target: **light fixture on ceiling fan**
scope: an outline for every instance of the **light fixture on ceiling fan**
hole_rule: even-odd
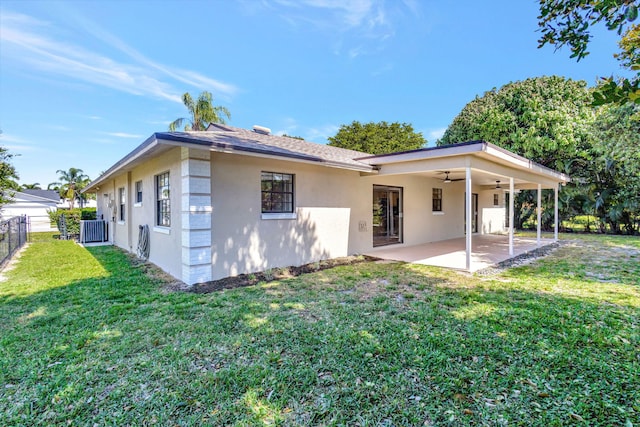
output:
[[[449,177],[450,171],[443,171],[441,172],[437,172],[442,174],[443,173],[445,174],[445,178],[442,181],[445,183],[449,183],[457,181],[462,181],[466,180],[464,178],[456,179],[455,178],[453,179]]]
[[[501,189],[500,182],[500,180],[496,180],[496,185],[495,189]]]

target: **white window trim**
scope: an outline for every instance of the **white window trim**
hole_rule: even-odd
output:
[[[120,225],[125,225],[126,223],[126,222],[121,220],[117,220],[117,224]]]
[[[154,232],[159,232],[157,233],[165,234],[169,235],[171,230],[170,227],[156,226],[154,226],[153,229]]]
[[[261,215],[261,219],[266,220],[270,220],[297,219],[297,214],[296,212],[292,212],[290,213],[262,213]]]
[[[445,215],[445,212],[443,211],[432,211],[432,215],[436,216],[440,216]]]
[[[134,202],[133,207],[142,207],[142,202],[137,202],[139,203],[135,203]]]

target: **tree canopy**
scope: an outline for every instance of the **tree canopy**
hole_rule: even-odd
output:
[[[571,57],[580,60],[589,54],[588,45],[592,37],[590,31],[592,26],[603,22],[609,30],[616,30],[619,35],[630,25],[619,43],[623,53],[613,55],[620,60],[622,67],[636,71],[635,78],[622,78],[617,80],[612,77],[603,78],[597,90],[593,92],[593,105],[636,103],[640,105],[640,65],[637,60],[640,55],[640,44],[638,36],[638,26],[629,24],[637,19],[639,4],[638,0],[540,0],[540,14],[538,18],[538,25],[542,35],[539,41],[539,48],[548,44],[553,45],[558,49],[564,46],[569,46],[572,52]]]
[[[31,189],[40,190],[41,188],[40,183],[36,183],[38,182],[34,183],[30,183],[32,184],[26,183],[21,185],[21,189]]]
[[[169,127],[169,131],[173,132],[184,125],[184,131],[204,131],[210,123],[225,123],[225,117],[230,119],[231,116],[229,111],[226,107],[213,105],[213,98],[211,92],[203,91],[195,101],[188,92],[183,95],[182,99],[190,115],[190,118],[179,118],[170,123]]]
[[[56,173],[58,173],[60,182],[56,182],[48,184],[48,190],[53,188],[58,190],[61,197],[69,200],[70,208],[73,209],[76,200],[79,200],[82,206],[83,201],[86,200],[86,195],[80,192],[90,181],[89,175],[84,174],[82,169],[71,167],[68,171],[62,170],[57,170]]]
[[[487,92],[481,97],[477,97],[466,105],[445,132],[438,145],[449,144],[481,139],[496,144],[551,168],[564,170],[566,162],[577,157],[584,158],[590,145],[590,127],[595,119],[595,113],[590,104],[591,95],[585,81],[576,81],[556,76],[531,78],[523,81],[513,82]]]
[[[640,231],[640,121],[631,118],[640,114],[640,106],[628,104],[623,106],[609,106],[601,110],[594,125],[594,134],[596,143],[593,148],[592,160],[584,165],[583,181],[587,184],[583,191],[587,206],[592,213],[610,225],[611,229],[617,233],[623,230],[630,234],[636,230]]]
[[[583,81],[575,81],[557,77],[539,77],[509,84],[487,92],[468,103],[446,131],[438,145],[481,139],[494,143],[542,164],[570,175],[573,181],[560,192],[560,215],[565,218],[580,214],[594,215],[597,219],[599,231],[609,230],[618,233],[625,232],[631,234],[640,232],[640,121],[633,121],[634,115],[640,114],[640,106],[630,103],[595,107],[590,103],[591,91]],[[535,196],[532,192],[522,191],[516,198],[515,226],[520,227],[534,216]],[[553,220],[553,198],[551,193],[543,193],[542,228],[549,228]]]
[[[420,132],[415,132],[413,128],[410,124],[397,122],[389,123],[382,121],[377,123],[373,122],[363,124],[357,121],[355,121],[348,125],[342,125],[335,136],[327,138],[331,146],[354,150],[372,154],[380,154],[417,149],[425,146],[427,142]]]
[[[6,148],[0,146],[0,207],[10,202],[12,198],[11,190],[16,190],[18,186],[16,182],[18,175],[14,166],[10,163],[13,156]]]
[[[604,23],[609,30],[616,30],[620,35],[628,23],[634,21],[638,15],[638,0],[540,0],[540,14],[538,18],[538,25],[542,35],[539,41],[539,47],[549,44],[554,45],[557,49],[568,44],[572,52],[571,57],[575,57],[579,60],[590,54],[587,49],[591,39],[590,28],[595,24]]]

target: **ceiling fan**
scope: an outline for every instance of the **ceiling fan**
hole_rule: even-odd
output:
[[[448,171],[442,171],[438,173],[445,174],[445,178],[442,181],[445,183],[449,183],[457,181],[462,181],[466,180],[464,178],[452,179],[449,176],[450,172]]]

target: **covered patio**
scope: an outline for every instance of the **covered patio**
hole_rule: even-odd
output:
[[[555,239],[543,238],[529,238],[513,237],[513,253],[510,254],[509,235],[485,234],[476,236],[472,239],[471,264],[470,269],[467,265],[466,239],[464,237],[412,246],[387,246],[373,251],[367,254],[374,257],[403,262],[449,268],[473,272],[492,266],[501,262],[553,243]]]
[[[446,215],[441,205],[448,188],[452,190],[449,194],[464,198],[464,207],[458,205],[449,211],[450,223],[439,222],[441,227],[459,230],[456,238],[450,235],[441,240],[429,239],[432,243],[404,245],[401,231],[395,242],[383,242],[368,253],[373,256],[402,261],[453,268],[473,272],[525,253],[558,240],[559,213],[558,194],[562,186],[570,181],[570,177],[485,141],[470,141],[464,143],[368,157],[359,160],[373,165],[377,171],[377,176],[415,176],[429,178],[440,183],[433,187],[434,194],[433,199],[438,199],[438,203],[433,203],[430,214],[428,208],[422,211],[425,219],[435,225],[436,221],[427,218]],[[516,193],[523,190],[533,190],[537,194],[535,205],[537,224],[537,237],[532,239],[514,237],[514,201]],[[542,189],[551,189],[554,195],[553,213],[554,223],[554,239],[543,239],[541,234],[542,214]],[[488,215],[489,221],[479,211],[500,207],[501,193],[504,197],[506,208],[502,218]],[[479,207],[478,199],[480,194],[490,194],[494,196],[493,205],[486,203]],[[397,214],[398,229],[403,230],[404,214]],[[499,231],[491,226],[497,222]],[[460,229],[461,221],[465,225]],[[460,181],[462,188],[455,181]]]

